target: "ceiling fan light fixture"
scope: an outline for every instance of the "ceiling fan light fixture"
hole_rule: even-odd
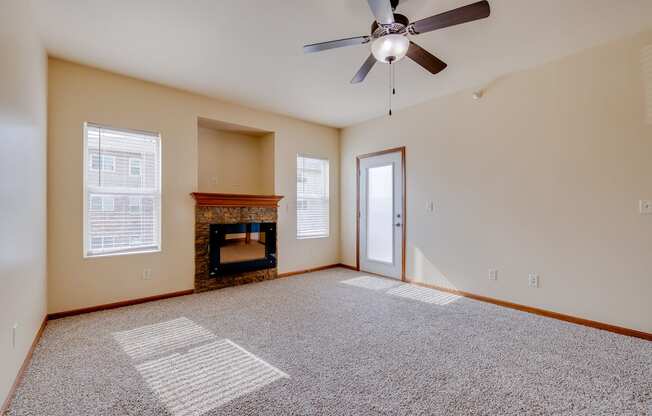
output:
[[[409,40],[404,34],[388,34],[373,41],[371,48],[372,53],[379,62],[388,63],[397,62],[406,56],[409,46]]]

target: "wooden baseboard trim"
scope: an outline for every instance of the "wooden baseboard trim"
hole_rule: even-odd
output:
[[[175,297],[188,295],[194,293],[194,290],[185,290],[182,291],[147,297],[94,306],[67,311],[52,313],[47,315],[47,320],[53,320],[71,316],[111,309],[165,299]],[[355,270],[354,267],[338,263],[313,268],[277,274],[279,278],[308,273],[339,267]]]
[[[415,281],[407,277],[406,282],[420,286],[434,289],[461,296],[480,301],[525,312],[560,320],[597,329],[603,330],[627,336],[639,338],[652,341],[652,333],[645,332],[613,325],[546,310],[510,302],[466,292],[435,285]]]
[[[82,314],[94,312],[139,304],[176,297],[188,295],[195,293],[193,289],[187,290],[152,296],[142,298],[123,301],[107,304],[99,305],[91,307],[82,308],[74,310],[59,312],[48,314],[47,319],[52,320]]]
[[[279,278],[288,277],[290,276],[302,274],[315,272],[334,268],[341,267],[342,267],[341,264],[337,263],[338,264],[333,264],[306,269],[289,272],[281,273],[277,274]]]
[[[12,385],[0,409],[0,415],[5,415],[9,408],[11,402],[29,364],[31,360],[34,351],[38,343],[47,324],[48,319],[47,314],[43,320],[41,325],[35,336],[33,341],[28,351]]]
[[[278,274],[279,278],[308,273],[330,269],[335,268],[343,268],[356,271],[358,270],[355,267],[340,263],[335,263],[337,264],[332,264],[313,268],[300,270],[296,271],[282,273]]]
[[[341,263],[336,266],[338,267],[348,269],[354,271],[359,271],[359,269],[354,266],[352,266],[345,264]]]

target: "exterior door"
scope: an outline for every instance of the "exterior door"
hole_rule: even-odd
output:
[[[359,266],[361,270],[399,279],[403,279],[404,201],[404,190],[403,149],[359,157],[359,213]]]

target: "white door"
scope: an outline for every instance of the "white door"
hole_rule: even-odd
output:
[[[374,156],[363,157],[359,158],[359,172],[360,176],[359,187],[360,202],[359,207],[359,225],[360,239],[359,244],[360,270],[375,273],[401,280],[403,265],[403,165],[402,151],[398,151]]]

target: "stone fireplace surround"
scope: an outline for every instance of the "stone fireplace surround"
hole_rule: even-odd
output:
[[[209,242],[209,224],[233,224],[238,223],[277,222],[277,215],[278,203],[283,196],[269,195],[250,195],[207,193],[191,193],[196,202],[195,213],[195,293],[259,281],[274,279],[278,277],[277,267],[260,270],[244,272],[226,276],[210,277],[208,273],[209,267],[208,246]]]

